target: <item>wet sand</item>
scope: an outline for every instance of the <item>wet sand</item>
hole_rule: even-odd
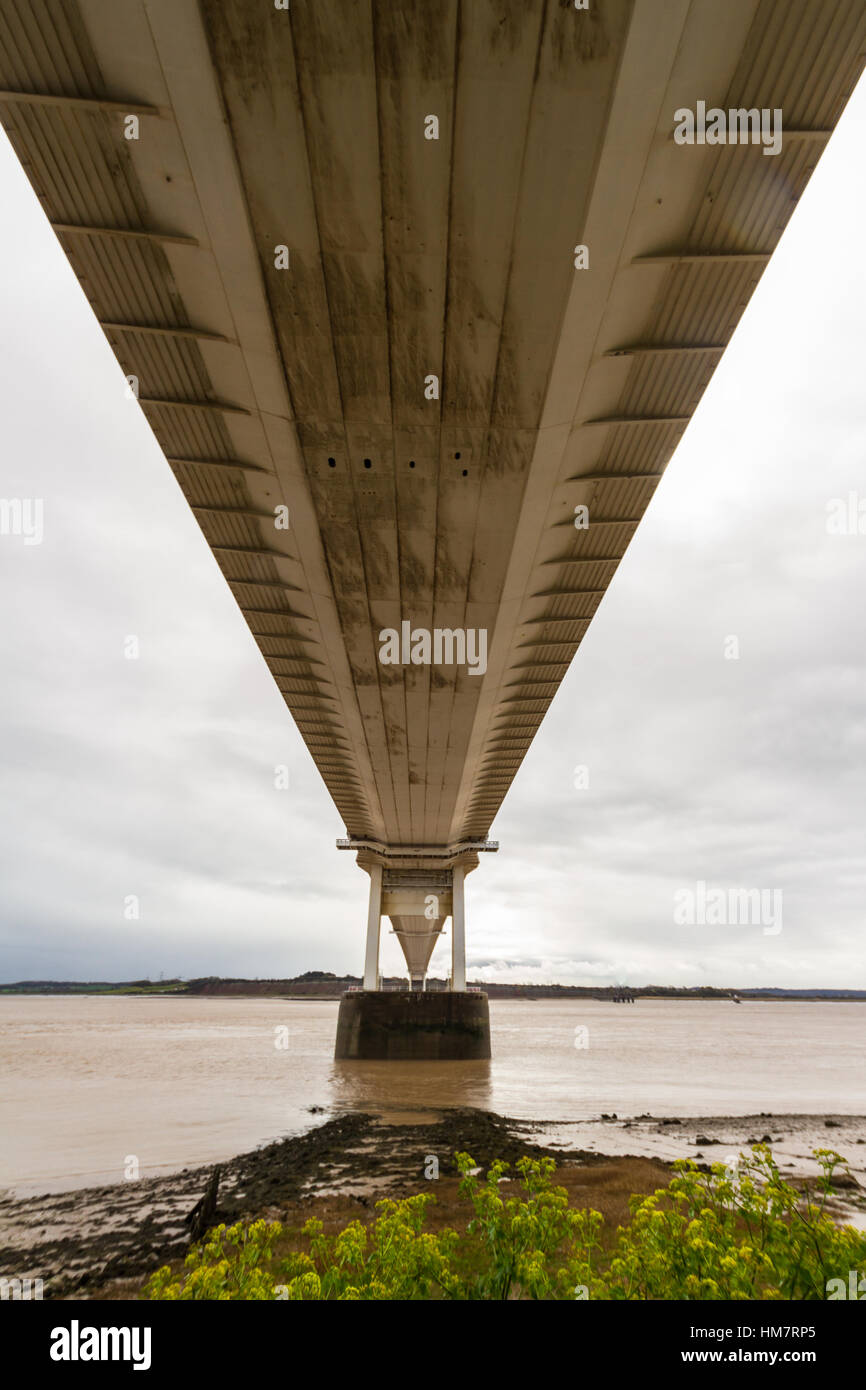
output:
[[[629,1192],[647,1192],[667,1182],[673,1158],[687,1156],[706,1167],[769,1137],[780,1168],[791,1177],[817,1171],[808,1153],[815,1147],[834,1148],[850,1161],[852,1176],[832,1205],[835,1218],[866,1227],[866,1116],[767,1115],[684,1118],[605,1116],[594,1122],[562,1123],[512,1120],[487,1111],[463,1109],[416,1116],[413,1123],[390,1123],[378,1115],[342,1115],[299,1135],[268,1144],[220,1165],[219,1192],[213,1222],[264,1217],[297,1226],[314,1213],[332,1224],[372,1216],[380,1196],[404,1196],[416,1191],[434,1191],[440,1219],[455,1218],[455,1152],[467,1150],[482,1168],[498,1157],[513,1165],[520,1156],[548,1154],[557,1162],[557,1180],[568,1188],[573,1201],[593,1205],[614,1221],[627,1220]],[[0,1198],[0,1274],[43,1279],[45,1297],[135,1297],[144,1277],[162,1264],[183,1258],[190,1244],[189,1216],[204,1193],[215,1167],[208,1165],[161,1177],[51,1194]],[[440,1180],[432,1184],[424,1175],[430,1155],[438,1159]]]
[[[631,1118],[605,1114],[590,1122],[548,1122],[537,1125],[536,1133],[556,1151],[557,1143],[612,1155],[632,1153],[667,1161],[687,1157],[720,1162],[757,1142],[770,1143],[779,1168],[793,1176],[815,1173],[814,1149],[832,1148],[846,1158],[852,1173],[866,1190],[866,1117],[843,1114],[773,1114],[764,1112],[750,1115],[681,1117],[643,1115]]]

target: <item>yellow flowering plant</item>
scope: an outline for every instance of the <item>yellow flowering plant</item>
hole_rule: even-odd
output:
[[[677,1160],[669,1186],[630,1200],[631,1219],[604,1247],[602,1214],[570,1206],[565,1188],[552,1186],[555,1160],[522,1158],[517,1165],[519,1186],[506,1186],[506,1164],[494,1161],[483,1178],[469,1153],[456,1154],[460,1195],[472,1209],[464,1230],[424,1230],[431,1194],[377,1202],[377,1216],[368,1226],[356,1220],[331,1236],[316,1219],[307,1222],[301,1233],[306,1249],[283,1252],[279,1222],[215,1227],[203,1244],[191,1250],[180,1273],[163,1266],[148,1280],[143,1297],[164,1300],[222,1299],[310,1301],[329,1300],[491,1300],[542,1299],[668,1300],[827,1299],[830,1288],[847,1288],[866,1268],[866,1233],[834,1223],[827,1207],[846,1162],[832,1150],[815,1150],[820,1173],[807,1196],[783,1178],[768,1146],[759,1144],[730,1167],[715,1163],[707,1172],[690,1160]]]

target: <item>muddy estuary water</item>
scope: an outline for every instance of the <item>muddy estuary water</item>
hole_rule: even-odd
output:
[[[817,1144],[837,1148],[866,1179],[866,1004],[663,1001],[618,1005],[589,1001],[492,1001],[493,1060],[489,1063],[335,1063],[332,1058],[337,1002],[271,999],[91,997],[8,997],[0,999],[0,1073],[2,1080],[0,1187],[19,1194],[52,1192],[167,1174],[224,1159],[347,1114],[367,1113],[397,1124],[425,1123],[452,1109],[478,1108],[528,1122],[547,1145],[671,1158],[700,1151],[709,1159],[769,1134],[783,1163],[799,1169]]]

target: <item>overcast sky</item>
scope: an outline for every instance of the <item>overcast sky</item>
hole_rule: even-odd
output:
[[[866,511],[866,284],[864,278],[866,84],[861,83],[672,462],[493,828],[502,851],[486,857],[467,883],[468,972],[486,980],[866,987],[866,533],[827,534],[828,503],[854,492]],[[3,678],[0,684],[0,980],[201,975],[284,976],[315,968],[361,973],[368,878],[333,842],[345,829],[137,404],[124,398],[124,378],[6,140],[0,131],[0,408],[4,435],[0,497],[44,499],[43,544],[0,535]],[[709,889],[779,890],[782,909],[761,925],[678,924],[674,895],[703,881]],[[403,970],[395,938],[383,932],[383,969]],[[274,765],[290,766],[290,790],[274,789]],[[431,970],[443,974],[450,937],[436,948]],[[124,918],[127,896],[140,898],[140,920]],[[139,638],[139,660],[124,658],[126,636]],[[575,788],[575,767],[588,768],[589,787]],[[739,660],[725,659],[727,638],[738,638]]]

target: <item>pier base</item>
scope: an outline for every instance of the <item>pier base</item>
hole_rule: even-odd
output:
[[[344,993],[340,1003],[334,1059],[341,1060],[357,1059],[483,1060],[491,1057],[489,1023],[488,996],[482,992],[445,991],[432,993],[412,991],[359,991]]]

